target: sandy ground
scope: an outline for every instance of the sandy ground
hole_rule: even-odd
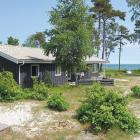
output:
[[[69,133],[71,130],[77,133],[79,133],[77,138],[75,139],[80,140],[98,140],[98,137],[93,135],[92,133],[87,133],[83,130],[82,129],[81,125],[77,120],[73,118],[74,114],[75,113],[70,111],[64,112],[56,112],[49,110],[46,108],[44,103],[43,102],[23,101],[22,102],[10,103],[1,103],[0,106],[0,123],[2,123],[10,126],[12,130],[12,134],[13,136],[9,139],[12,140],[28,139],[47,140],[52,140],[60,137],[61,138],[63,136],[55,136],[51,138],[50,137],[49,135],[52,135],[59,132],[63,135],[66,135],[63,133]],[[71,140],[75,137],[73,135],[69,134],[71,135],[67,135],[66,139]],[[5,138],[3,138],[7,140],[10,140]],[[62,131],[65,130],[64,132]]]

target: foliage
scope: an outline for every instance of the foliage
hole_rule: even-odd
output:
[[[106,25],[106,39],[105,43],[106,49],[106,59],[109,60],[110,55],[113,51],[114,54],[115,50],[115,49],[118,45],[115,39],[117,32],[117,30],[118,24],[112,21],[112,22]]]
[[[140,97],[140,87],[138,86],[134,86],[131,88],[131,92],[132,91],[134,96]]]
[[[36,47],[40,47],[43,48],[43,46],[44,46],[46,42],[46,38],[44,33],[42,32],[38,32],[34,34],[30,36],[29,36],[23,45],[23,46],[28,47],[34,47],[32,48]]]
[[[126,76],[126,70],[118,70],[106,69],[106,77],[110,78],[110,77],[114,78],[118,77],[122,77]]]
[[[114,111],[114,116],[116,120],[116,123],[120,128],[121,129],[126,132],[132,133],[135,134],[139,132],[140,126],[138,118],[137,120],[136,118],[131,112],[127,111],[126,107],[119,105],[116,107],[115,113]]]
[[[126,44],[128,44],[126,43],[131,41],[131,36],[129,35],[129,31],[125,26],[121,25],[122,26],[118,26],[118,34],[116,38],[114,39],[117,41],[119,45],[119,69],[120,71],[121,60],[122,46]]]
[[[33,88],[29,91],[31,91],[29,98],[40,100],[45,100],[48,96],[48,88],[46,84],[42,82],[38,81],[36,77],[32,77],[33,83]]]
[[[132,21],[135,21],[135,29],[133,35],[132,33],[132,38],[134,42],[137,42],[137,40],[139,44],[140,42],[140,13],[139,15],[140,11],[140,1],[138,0],[126,0],[128,3],[128,5],[131,9],[132,14],[133,14],[131,18]]]
[[[53,83],[47,70],[46,70],[43,75],[42,80],[42,81],[48,85],[49,86],[53,86]]]
[[[94,32],[93,23],[94,23],[91,16],[88,13],[88,9],[86,5],[85,4],[84,0],[61,0],[63,1],[58,1],[57,7],[52,9],[54,10],[50,12],[50,22],[53,26],[54,27],[50,31],[46,31],[47,36],[48,34],[49,40],[45,49],[46,54],[49,55],[49,53],[53,54],[54,57],[56,57],[56,63],[60,64],[65,70],[70,71],[75,74],[83,64],[84,65],[86,57],[92,55],[94,46],[93,45],[93,30]]]
[[[0,73],[0,101],[12,101],[20,99],[30,99],[41,100],[45,100],[48,96],[48,87],[45,83],[37,81],[37,79],[35,78],[33,78],[33,88],[29,89],[22,89],[16,82],[13,77],[13,74],[10,72],[5,71]]]
[[[133,13],[132,17],[131,18],[132,21],[136,20],[140,18],[140,13],[139,15],[140,11],[140,1],[138,0],[125,0],[128,2],[128,6],[132,8],[131,12]]]
[[[93,4],[93,7],[89,11],[93,13],[93,17],[97,19],[98,25],[99,39],[100,37],[99,41],[100,40],[102,44],[102,59],[106,59],[107,57],[107,49],[108,51],[109,47],[111,47],[110,44],[111,43],[112,43],[116,46],[114,43],[113,42],[113,39],[112,42],[111,41],[111,40],[108,40],[107,35],[108,35],[107,31],[108,32],[107,26],[112,22],[115,22],[115,20],[117,17],[122,20],[126,19],[125,18],[125,12],[121,12],[120,10],[115,10],[112,5],[110,0],[91,0]],[[106,40],[107,41],[110,41],[108,42],[106,45]],[[109,46],[105,46],[108,45],[108,43],[109,43],[109,45]],[[101,37],[102,35],[102,39]],[[98,52],[99,54],[99,51]]]
[[[36,77],[32,77],[33,83],[33,87],[32,88],[24,89],[25,94],[24,95],[24,99],[30,99],[41,100],[45,100],[48,96],[48,86],[44,83],[39,81]]]
[[[140,69],[136,69],[138,70],[132,70],[132,74],[136,75],[140,75]]]
[[[84,103],[81,106],[77,111],[77,115],[80,122],[85,123],[90,123],[91,125],[91,127],[95,132],[106,131],[112,127],[115,126],[117,126],[124,131],[132,133],[137,133],[139,129],[139,122],[127,109],[127,98],[122,95],[119,91],[106,88],[101,86],[97,83],[98,84],[94,84],[92,88],[88,90],[88,96]]]
[[[64,101],[64,99],[62,95],[62,93],[52,93],[48,99],[48,107],[54,110],[63,111],[67,110],[69,106],[69,104],[68,103]]]
[[[1,72],[0,75],[0,101],[4,101],[8,100],[10,101],[18,99],[23,98],[23,94],[24,94],[21,88],[18,86],[16,82],[13,78],[13,77],[12,73],[5,71],[6,72]]]
[[[19,40],[15,38],[14,38],[11,36],[10,36],[7,41],[8,45],[15,45],[15,46],[19,45]]]

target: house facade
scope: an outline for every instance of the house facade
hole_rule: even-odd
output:
[[[46,71],[48,74],[50,79],[54,85],[59,85],[67,83],[67,82],[72,80],[72,76],[66,72],[59,66],[55,64],[55,59],[52,55],[46,56],[44,53],[43,49],[39,48],[33,48],[17,46],[3,45],[1,45],[0,48],[0,71],[9,71],[13,73],[14,78],[18,84],[25,88],[31,87],[32,85],[32,76],[40,77],[38,78],[43,81]],[[79,73],[81,79],[90,79],[93,77],[98,75],[98,64],[105,63],[105,61],[96,57],[92,57],[86,59],[87,66],[88,64],[91,68],[91,70]]]

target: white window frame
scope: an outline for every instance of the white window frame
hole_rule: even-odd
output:
[[[55,65],[55,76],[61,76],[62,74],[62,70],[61,66],[57,65]],[[59,71],[60,69],[60,73],[57,73],[57,69],[60,68]]]
[[[31,67],[31,77],[33,77],[34,77],[34,76],[32,76],[32,68],[33,66],[37,66],[38,70],[37,76],[35,76],[36,77],[39,77],[39,64],[32,64]]]

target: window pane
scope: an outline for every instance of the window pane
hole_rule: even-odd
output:
[[[98,70],[98,64],[93,64],[93,72],[97,72]]]
[[[60,66],[56,66],[55,73],[57,75],[61,75],[61,67]]]
[[[98,64],[94,64],[90,65],[92,72],[97,72],[98,70]]]
[[[32,76],[38,76],[38,66],[32,66]]]

